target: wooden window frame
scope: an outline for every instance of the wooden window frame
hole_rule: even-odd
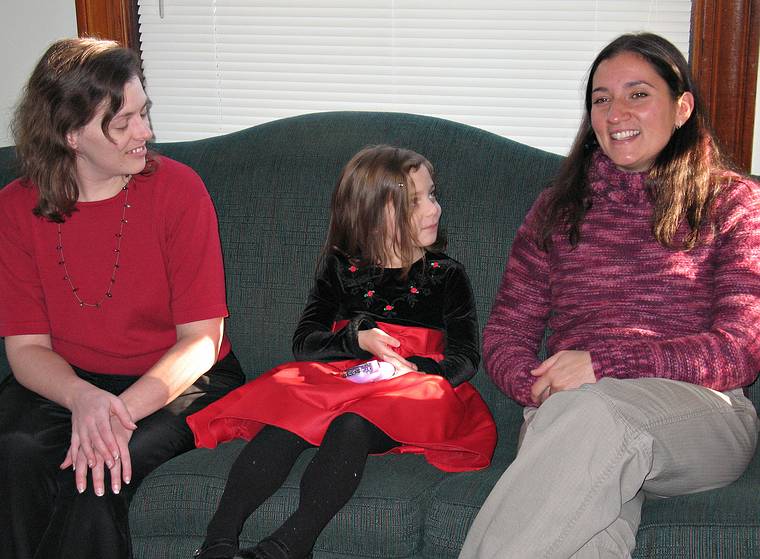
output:
[[[756,91],[758,70],[758,52],[760,37],[760,4],[755,0],[692,0],[690,58],[694,79],[700,86],[700,92],[714,130],[723,148],[742,171],[749,172],[752,159]],[[137,0],[75,0],[79,35],[89,35],[116,40],[133,49],[140,51],[137,21]]]
[[[91,36],[118,41],[123,45],[140,52],[137,10],[137,0],[75,0],[78,36]]]
[[[751,169],[758,66],[758,55],[760,32],[760,3],[755,0],[693,0],[690,57],[693,76],[700,90],[710,122],[723,148],[741,170],[748,173]]]

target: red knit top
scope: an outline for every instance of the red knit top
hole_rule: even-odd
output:
[[[130,183],[119,263],[111,298],[105,298],[100,308],[80,307],[59,261],[57,224],[31,214],[38,196],[36,187],[25,187],[19,178],[0,190],[0,335],[50,334],[54,351],[71,364],[99,374],[143,375],[176,341],[176,325],[227,315],[223,269],[216,216],[211,200],[199,176],[186,165],[161,157],[155,172],[147,176],[135,176]],[[125,194],[124,190],[108,200],[77,203],[75,212],[60,226],[67,270],[80,298],[88,303],[103,299],[113,272],[115,240],[123,210]],[[229,353],[229,343],[225,338],[219,358]]]

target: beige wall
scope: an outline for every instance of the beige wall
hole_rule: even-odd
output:
[[[77,35],[75,4],[74,0],[21,0],[17,1],[3,0],[0,3],[0,74],[2,78],[0,82],[0,146],[12,145],[9,128],[11,114],[24,84],[38,59],[50,43],[59,38]]]

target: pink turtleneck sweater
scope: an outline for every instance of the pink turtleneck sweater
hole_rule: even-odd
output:
[[[554,234],[551,251],[543,252],[535,241],[540,237],[538,216],[547,196],[541,195],[520,227],[483,336],[485,368],[502,391],[522,405],[533,405],[530,390],[535,378],[529,372],[540,364],[537,355],[547,324],[551,333],[547,343],[550,354],[567,349],[590,351],[595,377],[635,378],[658,377],[694,383],[722,391],[751,384],[760,369],[760,185],[737,176],[722,192],[713,214],[718,220],[714,235],[705,236],[706,242],[688,252],[665,248],[654,239],[651,229],[652,206],[645,185],[645,173],[626,173],[618,170],[606,156],[596,153],[590,175],[592,206],[582,223],[580,244],[572,251],[566,236]]]

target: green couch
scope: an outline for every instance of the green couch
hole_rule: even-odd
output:
[[[156,145],[157,151],[191,165],[202,176],[216,205],[223,247],[230,314],[227,327],[234,349],[250,378],[291,357],[290,339],[311,281],[315,260],[325,234],[330,194],[341,167],[355,151],[368,144],[387,143],[411,148],[429,157],[436,169],[444,223],[450,237],[450,254],[466,265],[474,287],[481,327],[485,322],[517,228],[531,204],[557,168],[562,158],[477,129],[436,118],[394,113],[341,112],[316,114],[286,119],[206,140]],[[455,558],[478,508],[514,455],[522,409],[506,398],[481,371],[473,381],[490,407],[498,425],[499,443],[490,469],[449,475],[430,466],[419,456],[371,457],[357,494],[324,531],[315,548],[315,558]],[[756,456],[747,473],[728,488],[689,496],[646,503],[634,557],[760,558],[760,459]],[[139,559],[187,558],[203,538],[205,527],[220,497],[229,467],[242,446],[238,440],[212,450],[194,450],[167,463],[148,476],[133,496],[130,513],[135,555]],[[261,507],[245,526],[241,542],[249,546],[276,527],[297,504],[299,476],[311,454],[306,453],[282,489]],[[0,185],[14,178],[11,148],[0,149]],[[9,373],[4,351],[0,349],[0,376]],[[760,404],[758,383],[749,390],[756,405]]]

